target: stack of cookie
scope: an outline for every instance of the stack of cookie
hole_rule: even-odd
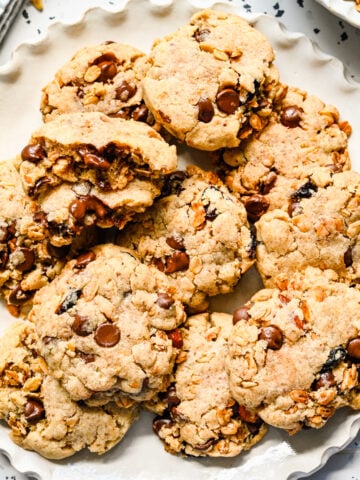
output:
[[[1,162],[1,291],[10,312],[18,318],[0,340],[0,415],[10,426],[14,442],[51,459],[65,458],[84,448],[102,455],[121,440],[144,407],[156,414],[152,427],[169,452],[195,456],[234,456],[260,442],[270,425],[294,433],[305,427],[320,428],[340,407],[360,408],[360,353],[359,228],[360,176],[351,170],[347,146],[352,127],[340,119],[337,109],[299,88],[282,84],[274,63],[274,51],[266,38],[240,17],[212,9],[197,12],[186,25],[154,43],[148,57],[134,47],[113,42],[81,48],[55,75],[54,79],[43,88],[41,106],[44,124],[36,129],[15,160]],[[230,314],[209,310],[209,298],[233,292],[244,272],[256,265],[265,287]],[[192,165],[177,165],[176,147],[186,144]],[[200,169],[197,152],[203,151]]]

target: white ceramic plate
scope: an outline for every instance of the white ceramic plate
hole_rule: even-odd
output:
[[[330,11],[330,12],[346,21],[356,27],[360,28],[360,12],[357,11],[355,7],[355,2],[352,0],[315,0],[320,4]]]
[[[19,471],[31,473],[44,480],[84,479],[89,480],[169,480],[183,480],[191,478],[202,480],[262,479],[273,480],[294,479],[319,469],[332,454],[341,449],[355,437],[360,425],[360,413],[344,410],[338,412],[321,431],[303,431],[293,437],[272,428],[263,441],[247,453],[232,459],[182,459],[166,453],[160,442],[151,431],[151,414],[144,414],[121,443],[106,455],[99,457],[84,451],[65,461],[49,461],[32,452],[24,451],[12,443],[8,437],[9,431],[5,424],[0,424],[0,450],[4,452]],[[186,1],[156,0],[134,0],[121,2],[123,11],[113,12],[97,9],[89,10],[81,22],[73,25],[53,24],[45,39],[36,44],[19,46],[11,62],[0,68],[0,156],[5,159],[16,155],[27,142],[31,133],[41,122],[39,110],[40,90],[52,77],[55,71],[80,47],[108,40],[130,43],[146,52],[155,38],[170,32],[187,21],[196,8]],[[261,15],[254,15],[249,18],[257,28],[268,36],[276,52],[278,66],[283,82],[302,88],[337,106],[343,118],[349,120],[354,127],[360,127],[360,120],[355,106],[360,104],[360,86],[344,79],[342,63],[318,51],[306,36],[288,33],[274,18]],[[261,286],[255,271],[246,274],[234,294],[213,300],[213,308],[231,312]],[[354,130],[350,142],[350,151],[355,169],[360,170],[360,128]],[[195,162],[199,154],[183,147],[178,149],[181,163]],[[1,319],[0,334],[12,320],[4,307],[0,305]],[[237,12],[236,8],[228,4],[216,3],[215,8]],[[197,7],[212,3],[196,0]]]

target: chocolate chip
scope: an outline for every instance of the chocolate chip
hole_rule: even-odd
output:
[[[87,147],[81,147],[78,151],[82,158],[86,166],[88,166],[98,168],[104,170],[108,170],[111,166],[111,164],[104,158],[98,153],[96,153],[89,151]]]
[[[156,434],[158,434],[160,430],[164,427],[169,428],[174,424],[171,418],[163,416],[156,416],[153,421],[152,426],[153,429]]]
[[[10,304],[19,306],[23,304],[33,296],[33,292],[31,291],[23,291],[19,283],[14,289],[12,289],[8,297],[8,301]]]
[[[74,267],[76,269],[83,269],[90,263],[96,259],[96,254],[91,250],[89,251],[84,253],[77,257]]]
[[[268,200],[265,196],[259,194],[255,194],[251,196],[244,199],[244,205],[248,215],[249,221],[256,222],[268,209],[270,204]]]
[[[175,250],[177,250],[181,251],[185,250],[184,239],[181,237],[177,237],[171,236],[173,237],[168,237],[166,238],[166,242],[169,246]]]
[[[115,98],[120,100],[123,102],[125,102],[129,100],[129,98],[133,97],[136,93],[137,89],[136,85],[131,84],[124,80],[121,83],[116,89],[116,91]]]
[[[106,348],[115,346],[120,340],[121,335],[118,327],[112,323],[108,322],[100,325],[96,329],[94,334],[94,338],[97,344],[102,347],[106,347]]]
[[[97,198],[93,196],[87,196],[78,198],[71,202],[69,209],[70,213],[73,215],[76,220],[82,220],[88,212],[94,212],[98,218],[103,218],[107,215],[108,211],[107,207],[102,201]]]
[[[180,252],[176,251],[170,256],[166,256],[165,270],[164,270],[166,274],[171,274],[176,272],[179,271],[187,270],[189,266],[190,260],[189,255],[185,252]]]
[[[210,99],[201,96],[197,104],[198,110],[198,120],[204,123],[209,123],[212,119],[214,115],[214,108],[212,103]]]
[[[29,190],[29,196],[33,196],[37,197],[39,194],[41,189],[44,185],[51,184],[51,179],[48,177],[44,176],[44,177],[39,178],[35,183]]]
[[[217,94],[216,98],[216,102],[219,110],[227,114],[232,114],[236,111],[240,104],[239,95],[237,91],[231,88],[227,88],[222,90]]]
[[[56,308],[55,312],[58,316],[64,313],[70,309],[74,306],[75,306],[82,293],[81,290],[79,290],[71,289],[65,298],[60,305]]]
[[[310,181],[308,181],[304,184],[297,190],[291,195],[291,198],[296,200],[304,198],[309,198],[315,193],[318,191],[318,187]]]
[[[321,371],[322,372],[329,370],[335,367],[346,357],[347,353],[344,347],[340,346],[338,346],[331,350],[329,354],[328,358],[324,364],[323,365]]]
[[[219,201],[221,201],[224,197],[224,193],[217,187],[212,185],[204,189],[201,196],[201,201],[203,204],[205,212],[205,218],[210,221],[214,220],[219,214],[219,212],[214,205]]]
[[[162,260],[163,259],[157,258],[153,258],[151,261],[151,265],[154,265],[159,271],[164,272],[165,270],[165,266]]]
[[[149,113],[149,111],[145,104],[143,104],[133,110],[131,114],[131,118],[136,121],[145,122],[147,121]]]
[[[270,326],[262,328],[259,335],[259,340],[265,340],[267,343],[268,348],[274,350],[278,350],[282,347],[283,341],[283,334],[279,327],[278,327],[274,325],[270,325]]]
[[[211,30],[207,29],[203,28],[205,29],[197,29],[194,34],[194,37],[196,41],[200,43],[205,41],[209,36],[211,32],[209,31]]]
[[[8,252],[5,251],[0,253],[0,267],[2,270],[5,269],[6,266],[9,258],[9,256]]]
[[[21,263],[16,266],[16,268],[22,272],[28,272],[33,266],[35,260],[35,256],[34,252],[30,249],[28,248],[22,247],[18,249],[17,248],[17,252],[21,252],[21,253],[24,258],[24,259]]]
[[[177,397],[176,393],[176,389],[174,385],[172,385],[168,388],[166,398],[169,410],[171,410],[171,408],[180,404],[181,402],[181,400]]]
[[[94,354],[86,353],[79,351],[78,350],[77,355],[86,363],[91,363],[95,361],[96,357]]]
[[[45,410],[43,404],[40,399],[29,398],[26,403],[24,412],[25,418],[28,423],[32,425],[35,424],[45,417]]]
[[[249,431],[253,436],[258,434],[260,430],[260,429],[264,422],[263,421],[259,416],[258,418],[255,422],[251,423],[250,422],[246,422],[246,425]]]
[[[99,78],[98,76],[97,81],[104,83],[108,82],[109,81],[115,77],[117,73],[117,67],[115,62],[113,61],[104,61],[97,64],[97,65],[100,69],[101,72]]]
[[[178,349],[182,348],[183,344],[182,332],[181,331],[179,328],[177,328],[166,332],[168,337],[172,342],[173,347]]]
[[[79,336],[84,337],[89,335],[92,333],[92,329],[89,322],[89,318],[85,316],[75,315],[71,328],[74,332],[76,334]]]
[[[347,350],[348,355],[353,359],[358,360],[360,360],[360,337],[356,337],[358,338],[351,339],[348,343],[346,348]]]
[[[39,144],[29,144],[22,149],[21,154],[22,160],[36,163],[42,160],[47,156],[46,152],[43,147]]]
[[[312,389],[314,390],[318,390],[321,388],[329,388],[336,385],[336,382],[334,374],[330,371],[326,371],[322,373],[320,373],[319,379],[315,379],[312,385]]]
[[[346,251],[345,250],[344,257],[344,263],[347,269],[349,267],[353,264],[352,250],[352,248],[350,245]]]
[[[194,449],[201,451],[206,451],[210,449],[214,444],[215,442],[216,444],[216,440],[215,438],[211,438],[205,442],[201,444],[198,444],[194,445]]]
[[[246,250],[250,259],[256,259],[256,250],[258,243],[256,237],[256,232],[255,227],[254,225],[250,225],[250,234],[251,238]]]
[[[95,59],[93,62],[94,65],[97,65],[104,62],[117,62],[117,58],[115,54],[112,52],[106,52]]]
[[[173,298],[173,297],[166,293],[160,293],[156,302],[160,308],[162,308],[168,310],[175,302],[175,300]]]
[[[245,306],[241,306],[234,311],[233,316],[233,325],[234,325],[240,321],[246,321],[250,319],[249,308],[250,307]]]
[[[295,105],[294,105],[286,107],[286,108],[282,111],[280,119],[281,123],[285,126],[290,128],[294,128],[299,126],[302,117],[303,111],[303,109]]]
[[[275,184],[277,179],[277,175],[275,172],[271,171],[270,171],[263,181],[261,187],[261,194],[265,195],[269,193]]]

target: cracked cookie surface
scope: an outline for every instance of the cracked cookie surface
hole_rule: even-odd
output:
[[[43,89],[40,109],[45,121],[53,120],[56,116],[66,113],[83,111],[88,112],[98,111],[107,115],[153,123],[153,118],[143,101],[142,87],[141,82],[146,70],[146,55],[132,46],[115,42],[107,42],[102,44],[83,47],[75,53],[73,57],[56,72],[53,80],[48,83]]]
[[[250,217],[254,222],[265,212],[278,208],[287,209],[291,193],[312,178],[319,179],[333,173],[351,169],[347,146],[351,128],[346,121],[340,121],[338,110],[333,106],[325,103],[317,97],[294,87],[284,87],[284,97],[270,116],[269,122],[261,132],[254,134],[241,144],[241,148],[224,150],[221,155],[223,162],[220,166],[223,171],[222,177],[232,192],[238,193],[246,205]]]
[[[229,356],[227,362],[230,378],[230,389],[233,397],[250,409],[254,409],[265,422],[293,433],[305,427],[321,428],[338,408],[348,405],[348,397],[358,384],[357,366],[360,356],[357,346],[360,342],[360,317],[359,313],[360,292],[339,281],[335,272],[308,267],[304,273],[294,273],[289,279],[284,277],[280,288],[260,290],[243,306],[235,310],[233,317],[234,326],[229,339]]]
[[[121,228],[129,219],[132,213],[143,211],[160,192],[164,176],[176,169],[177,161],[175,146],[169,146],[155,130],[144,123],[116,118],[111,118],[101,113],[100,112],[64,114],[45,124],[33,133],[29,144],[23,148],[18,166],[26,193],[41,206],[41,202],[50,202],[48,195],[54,195],[53,190],[65,184],[70,185],[75,197],[70,204],[64,205],[57,195],[58,208],[63,210],[58,217],[52,213],[48,219],[53,231],[53,243],[57,246],[69,243],[85,226],[94,224],[106,228],[116,225]],[[68,201],[70,195],[65,195],[64,202]]]
[[[184,310],[175,290],[169,283],[166,276],[155,268],[141,264],[132,251],[110,244],[104,244],[96,247],[68,263],[54,281],[36,294],[30,315],[41,341],[41,351],[53,376],[59,380],[73,399],[107,400],[112,394],[136,401],[147,400],[160,390],[166,388],[173,366],[177,350],[173,337],[179,324],[185,320]]]
[[[241,18],[235,15],[213,10],[205,10],[195,14],[187,25],[182,26],[175,32],[155,42],[148,58],[149,68],[143,81],[145,102],[159,124],[170,133],[180,140],[195,148],[212,151],[225,147],[235,147],[254,130],[260,130],[265,126],[277,93],[278,74],[273,64],[274,54],[271,46],[266,37]]]
[[[360,196],[360,174],[354,171],[348,171],[335,174],[319,185],[313,181],[308,181],[291,195],[288,211],[282,210],[274,210],[263,215],[256,224],[257,236],[257,267],[266,286],[275,285],[277,276],[281,273],[290,278],[295,271],[304,269],[307,265],[324,269],[332,269],[336,271],[341,279],[350,284],[358,284],[360,275],[360,240],[359,236],[360,212],[359,208]]]
[[[163,190],[163,197],[144,213],[136,216],[126,229],[120,232],[116,243],[135,250],[141,259],[147,264],[152,264],[165,273],[172,279],[184,302],[194,311],[200,311],[206,309],[206,297],[231,292],[241,277],[254,263],[254,239],[249,227],[244,206],[225,186],[213,172],[206,172],[197,167],[189,167],[185,173],[180,171],[169,176]]]
[[[61,386],[58,381],[50,376],[45,360],[40,356],[38,341],[33,325],[29,322],[13,323],[0,340],[0,418],[4,419],[11,429],[11,438],[17,444],[26,449],[35,451],[48,459],[60,459],[68,457],[85,448],[97,454],[103,454],[120,441],[138,416],[138,407],[122,408],[111,402],[102,407],[92,408],[71,400],[68,394]]]
[[[161,416],[154,417],[153,428],[164,444],[166,451],[194,456],[231,457],[249,449],[263,438],[267,429],[259,417],[235,402],[230,393],[228,377],[225,368],[225,359],[228,341],[232,325],[232,316],[224,313],[203,313],[189,318],[181,329],[183,342],[172,384],[165,395],[164,405],[166,409]]]

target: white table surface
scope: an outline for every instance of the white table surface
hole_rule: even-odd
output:
[[[333,15],[313,0],[231,0],[240,8],[239,13],[248,11],[265,13],[277,17],[290,31],[303,32],[319,46],[321,50],[342,60],[348,78],[360,82],[360,29],[355,28]],[[11,29],[0,46],[0,65],[8,62],[11,58],[11,53],[20,43],[39,39],[46,34],[47,26],[56,21],[70,22],[81,18],[83,12],[89,7],[98,6],[110,9],[116,9],[117,0],[43,0],[44,10],[40,13],[26,0]],[[310,480],[360,480],[360,433],[355,440],[341,452],[334,455],[320,471],[306,478]],[[13,469],[6,458],[0,454],[0,480],[25,480],[29,478]]]

